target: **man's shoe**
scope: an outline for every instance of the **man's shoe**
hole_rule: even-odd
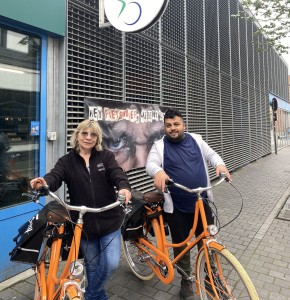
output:
[[[182,279],[181,282],[180,296],[185,299],[187,299],[194,296],[193,289],[193,281],[189,279]]]

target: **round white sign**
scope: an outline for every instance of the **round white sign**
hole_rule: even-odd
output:
[[[104,0],[104,6],[106,15],[108,19],[112,26],[119,30],[126,32],[135,32],[143,30],[148,28],[154,24],[161,16],[165,10],[169,1],[170,0]]]

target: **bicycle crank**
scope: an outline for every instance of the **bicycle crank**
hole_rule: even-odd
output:
[[[161,264],[156,261],[148,254],[142,253],[144,254],[139,255],[140,262],[145,262],[149,261],[154,265],[159,267],[160,271],[160,272],[164,277],[167,276],[168,272],[168,269],[164,261],[161,261]]]

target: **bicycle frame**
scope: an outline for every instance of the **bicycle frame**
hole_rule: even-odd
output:
[[[202,198],[200,196],[196,202],[196,206],[193,225],[189,235],[183,242],[177,244],[173,243],[168,243],[166,240],[166,236],[164,226],[164,222],[163,215],[160,213],[157,218],[152,218],[151,223],[154,228],[156,236],[158,240],[158,248],[154,247],[146,238],[139,238],[137,242],[139,248],[148,254],[150,253],[141,245],[144,245],[163,258],[167,266],[173,266],[168,268],[168,275],[165,279],[159,272],[157,272],[151,263],[151,267],[160,280],[165,283],[170,283],[174,279],[174,275],[173,268],[182,257],[186,253],[194,247],[196,246],[199,241],[203,241],[203,247],[207,248],[206,247],[206,243],[215,241],[221,250],[223,248],[225,247],[217,243],[210,235],[207,229],[208,227]],[[169,254],[169,249],[181,247],[187,245],[180,254],[171,261]],[[199,218],[201,218],[203,226],[203,232],[197,237],[193,239],[195,234],[197,225]],[[157,212],[161,212],[162,208],[158,205],[155,209],[145,206],[147,211],[147,217]],[[210,270],[209,256],[206,250],[207,260]],[[146,229],[146,223],[145,226]]]
[[[81,235],[83,224],[81,223],[77,223],[74,229],[72,242],[71,245],[67,260],[64,266],[62,273],[58,276],[58,272],[59,268],[60,258],[62,243],[62,238],[58,238],[53,241],[51,246],[50,255],[50,262],[48,270],[46,275],[46,265],[45,259],[47,254],[50,248],[46,245],[40,258],[36,266],[39,268],[39,271],[37,280],[39,285],[41,285],[40,291],[41,291],[40,299],[55,299],[59,294],[61,300],[64,295],[65,290],[62,288],[66,282],[68,282],[72,276],[70,270],[72,263],[78,259],[80,245]],[[64,222],[58,226],[58,234],[63,234],[65,227]],[[71,292],[75,293],[75,288]],[[75,297],[72,294],[71,298]]]
[[[146,219],[143,225],[143,232],[144,236],[132,240],[128,239],[123,240],[124,251],[126,259],[133,273],[142,280],[150,280],[155,274],[161,282],[168,284],[174,280],[174,268],[176,268],[183,278],[192,280],[191,276],[179,267],[178,263],[184,255],[197,245],[199,250],[195,258],[195,277],[196,291],[201,299],[244,299],[259,300],[259,297],[251,280],[239,261],[234,257],[226,247],[217,241],[215,237],[218,231],[216,226],[212,224],[208,225],[203,201],[201,193],[211,189],[225,180],[223,174],[220,180],[212,186],[201,188],[191,189],[172,181],[167,183],[190,193],[195,193],[198,195],[194,214],[194,218],[192,226],[188,236],[185,240],[179,243],[171,243],[167,241],[164,221],[162,213],[162,196],[156,192],[146,192],[143,198],[146,211]],[[182,247],[181,251],[176,257],[171,259],[172,253],[170,249]],[[202,224],[203,230],[197,237],[194,236],[199,222]]]
[[[119,199],[115,202],[103,207],[97,208],[91,208],[84,206],[73,206],[68,204],[63,201],[55,194],[49,191],[47,187],[43,187],[45,191],[45,195],[50,195],[55,200],[65,207],[67,211],[79,211],[77,223],[76,223],[74,228],[72,241],[67,260],[60,275],[58,275],[59,269],[61,251],[63,238],[61,238],[64,233],[65,227],[65,218],[69,219],[69,216],[60,218],[63,221],[55,221],[54,225],[57,226],[57,234],[55,238],[52,234],[53,239],[51,249],[47,244],[47,240],[44,238],[43,245],[43,250],[39,259],[36,265],[37,270],[36,275],[35,300],[49,300],[64,299],[67,294],[68,299],[82,299],[82,295],[85,289],[81,287],[83,282],[74,273],[79,254],[82,230],[83,228],[83,217],[86,212],[97,213],[111,209],[124,203],[124,200]],[[40,195],[44,195],[40,191],[35,194],[25,194],[28,196],[32,197],[33,201],[37,202]],[[46,258],[49,253],[50,261],[48,271],[46,267]]]

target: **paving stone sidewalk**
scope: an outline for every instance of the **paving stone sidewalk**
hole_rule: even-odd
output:
[[[232,174],[233,180],[233,186],[226,184],[218,186],[214,191],[216,205],[218,209],[218,216],[221,226],[231,221],[238,215],[236,219],[220,231],[219,238],[240,261],[247,271],[256,287],[261,300],[290,300],[290,221],[283,217],[290,215],[290,146],[278,151],[278,155],[271,154],[236,171]],[[122,254],[120,266],[106,287],[107,292],[110,300],[147,300],[151,299],[162,300],[170,300],[179,299],[179,290],[180,280],[179,276],[169,285],[162,284],[155,278],[149,281],[144,282],[135,277],[130,271]],[[26,272],[13,279],[0,283],[0,300],[16,299],[21,300],[33,299],[35,278],[31,272]],[[243,198],[243,209],[238,216],[242,203]],[[282,211],[284,203],[287,204]]]

